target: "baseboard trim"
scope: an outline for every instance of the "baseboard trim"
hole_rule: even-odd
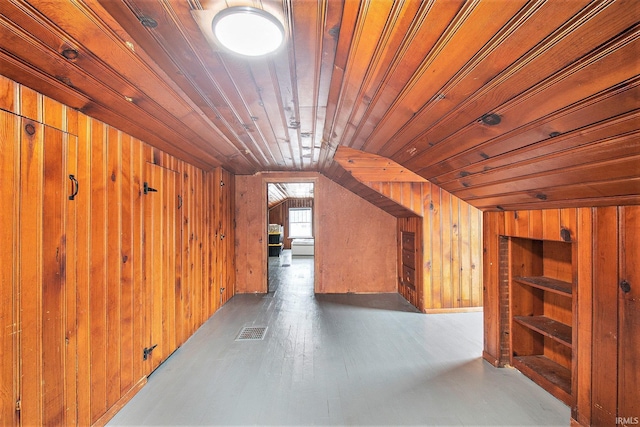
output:
[[[146,376],[141,379],[129,390],[110,408],[94,423],[93,422],[92,427],[101,427],[106,425],[106,423],[110,421],[120,409],[122,409],[133,397],[147,382],[147,378]]]
[[[482,312],[484,307],[464,307],[460,308],[445,308],[425,309],[423,313],[430,314],[434,314],[453,313],[476,312]]]
[[[488,353],[485,351],[483,351],[482,355],[483,359],[495,367],[500,367],[500,365],[499,360],[492,355]]]

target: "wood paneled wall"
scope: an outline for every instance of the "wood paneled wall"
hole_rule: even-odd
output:
[[[637,417],[640,412],[640,398],[635,390],[640,379],[640,346],[640,310],[637,303],[640,290],[640,254],[637,243],[640,236],[640,206],[556,209],[530,211],[484,212],[484,270],[485,302],[484,307],[485,325],[484,358],[494,365],[506,363],[501,347],[505,330],[500,305],[500,236],[506,236],[557,241],[569,239],[576,244],[577,270],[576,320],[573,335],[575,364],[573,379],[577,391],[572,411],[572,419],[581,425],[617,425],[616,417]],[[623,292],[621,281],[630,283],[630,292]]]
[[[397,254],[398,260],[398,292],[408,301],[416,307],[424,307],[424,289],[422,275],[423,255],[422,251],[423,241],[423,218],[418,216],[404,218],[398,218]],[[404,283],[402,276],[406,274],[404,270],[407,265],[413,272],[409,271],[409,284]],[[406,233],[413,238],[413,248],[406,242],[403,243],[403,237]]]
[[[295,199],[291,198],[285,200],[269,209],[269,224],[278,224],[283,225],[284,228],[283,249],[291,249],[291,239],[289,237],[289,208],[301,208],[308,207],[312,208],[312,217],[314,216],[313,209],[313,199]]]
[[[432,183],[393,183],[371,182],[366,184],[380,193],[423,217],[422,226],[423,263],[422,268],[422,304],[417,308],[426,312],[436,312],[441,310],[462,309],[482,306],[482,212]]]
[[[356,293],[395,292],[397,288],[396,257],[396,232],[397,224],[395,218],[320,174],[309,172],[292,173],[266,173],[249,176],[236,176],[236,246],[237,292],[254,293],[266,293],[267,253],[267,217],[266,182],[301,182],[306,180],[315,182],[314,212],[315,244],[315,291],[319,293]]]
[[[3,425],[103,424],[144,384],[146,376],[188,338],[213,313],[233,294],[235,280],[233,234],[234,176],[219,168],[208,173],[151,147],[141,141],[0,76],[0,166],[2,206],[0,285],[0,313],[2,362],[0,368],[0,417]],[[73,201],[68,199],[75,188],[68,175],[77,179],[79,192]],[[144,361],[143,349],[158,345]],[[143,193],[144,183],[158,192]]]

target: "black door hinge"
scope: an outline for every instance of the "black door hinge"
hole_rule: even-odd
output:
[[[148,194],[150,192],[157,192],[157,190],[149,186],[147,182],[144,182],[143,189],[144,187],[144,194]]]
[[[145,347],[143,350],[143,360],[147,360],[151,353],[157,346],[157,344],[154,345],[150,347]]]

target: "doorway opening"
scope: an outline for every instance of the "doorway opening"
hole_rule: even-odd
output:
[[[313,288],[314,284],[315,233],[314,182],[268,182],[267,187],[267,193],[268,269],[267,289],[269,294],[275,294],[284,280],[289,284]]]

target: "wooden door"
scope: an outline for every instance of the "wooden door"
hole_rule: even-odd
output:
[[[637,391],[640,383],[640,223],[640,207],[636,206],[620,207],[620,248],[619,307],[618,330],[619,341],[618,360],[618,425],[633,425],[638,424],[640,415],[640,396]]]
[[[400,273],[401,275],[400,282],[402,291],[401,294],[413,305],[417,307],[418,305],[418,301],[416,283],[416,242],[415,233],[413,232],[402,231],[401,236],[401,254],[402,260]]]
[[[143,186],[145,213],[145,281],[147,300],[145,315],[145,326],[149,334],[148,345],[142,350],[143,357],[147,363],[147,375],[156,369],[171,353],[177,347],[176,338],[176,253],[177,249],[176,230],[176,223],[178,203],[177,185],[178,185],[177,173],[147,162]]]
[[[67,252],[75,243],[75,207],[70,195],[78,188],[70,182],[70,175],[75,176],[75,159],[68,160],[67,156],[76,154],[77,138],[59,130],[22,118],[20,143],[19,244],[19,351],[21,363],[19,367],[19,403],[20,420],[23,425],[61,425],[75,423],[75,414],[65,408],[75,406],[75,364],[76,350],[74,346],[75,312],[75,277],[73,251]]]

